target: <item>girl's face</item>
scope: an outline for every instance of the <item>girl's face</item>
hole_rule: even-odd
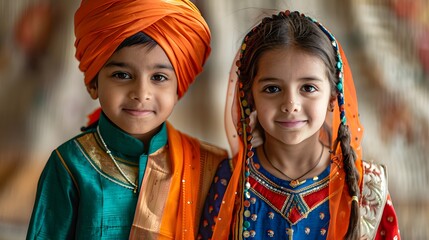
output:
[[[115,52],[102,68],[98,75],[98,84],[89,88],[90,93],[93,99],[99,98],[100,103],[103,111],[110,120],[120,128],[126,132],[142,140],[147,140],[158,131],[160,126],[169,116],[178,100],[177,89],[177,79],[173,67],[165,53],[159,45],[151,48],[146,45],[139,44],[123,48]]]
[[[318,140],[319,136],[319,131],[323,124],[327,113],[331,94],[331,89],[327,73],[327,69],[322,60],[301,50],[292,48],[283,48],[266,51],[259,59],[257,71],[252,87],[253,98],[258,117],[259,122],[264,130],[267,143],[273,140],[289,145],[296,145],[308,139]]]

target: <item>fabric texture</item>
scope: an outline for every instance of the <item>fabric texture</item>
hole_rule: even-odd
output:
[[[39,181],[36,199],[26,239],[159,239],[193,239],[196,235],[198,223],[205,198],[219,162],[227,158],[226,151],[199,141],[177,131],[168,123],[163,124],[161,130],[152,138],[149,146],[145,147],[142,142],[134,138],[112,124],[102,113],[98,124],[102,137],[123,171],[134,182],[138,182],[139,191],[134,193],[134,187],[129,184],[106,153],[96,129],[92,128],[61,145],[53,152],[44,169]],[[147,232],[133,231],[132,228],[143,226],[146,219],[150,225]],[[149,149],[149,155],[145,153],[145,148]]]
[[[264,169],[260,163],[256,152],[250,165],[250,182],[252,186],[250,193],[250,198],[242,202],[249,207],[243,214],[249,217],[247,229],[241,233],[235,233],[251,239],[266,239],[272,237],[275,239],[288,239],[293,236],[293,239],[326,239],[329,216],[328,198],[329,192],[328,186],[329,176],[329,167],[317,177],[319,179],[307,179],[305,183],[295,188],[289,186],[290,181],[277,178]],[[210,239],[220,209],[227,184],[231,176],[231,168],[226,160],[220,164],[204,207],[206,208],[201,218],[198,239]]]
[[[207,193],[210,182],[205,179],[212,179],[215,173],[217,164],[222,160],[226,158],[226,151],[218,151],[216,158],[202,158],[202,156],[207,156],[207,152],[201,154],[200,142],[197,140],[179,132],[173,128],[170,124],[167,124],[169,139],[168,141],[170,156],[172,164],[172,173],[169,191],[164,210],[158,235],[156,239],[192,239],[196,237],[198,222],[204,201],[204,197]],[[145,218],[141,217],[141,198],[139,198],[139,202],[130,236],[130,239],[142,239],[145,233]],[[203,188],[208,189],[201,194]]]
[[[133,192],[133,188],[120,173],[103,148],[95,128],[92,128],[61,145],[53,152],[46,165],[39,180],[36,199],[26,239],[127,239],[132,225],[138,194]],[[145,147],[141,141],[132,137],[116,127],[102,114],[99,123],[100,133],[120,166],[128,177],[133,181],[144,178],[145,169],[148,159],[167,156],[167,129],[164,123],[161,130],[152,139],[148,147],[149,155],[145,154]],[[161,159],[167,162],[169,159]]]

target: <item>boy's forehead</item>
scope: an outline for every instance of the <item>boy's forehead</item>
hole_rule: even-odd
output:
[[[173,65],[171,63],[169,59],[163,50],[159,45],[149,46],[142,44],[135,45],[124,47],[114,53],[107,61],[104,67],[134,67],[149,66],[152,68],[166,69],[174,71]]]

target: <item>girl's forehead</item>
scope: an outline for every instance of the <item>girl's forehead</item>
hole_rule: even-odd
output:
[[[326,76],[327,68],[323,61],[315,54],[311,54],[305,51],[293,48],[281,48],[269,50],[262,54],[258,61],[255,79],[262,77],[273,77],[278,78],[282,76],[285,77],[293,77],[318,76]]]

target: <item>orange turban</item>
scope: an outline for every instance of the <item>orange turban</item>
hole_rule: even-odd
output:
[[[79,68],[85,75],[85,84],[88,85],[94,78],[119,45],[127,38],[139,32],[143,32],[152,38],[162,47],[173,66],[178,80],[178,97],[182,97],[195,78],[200,72],[211,50],[210,45],[211,34],[207,24],[194,4],[188,0],[83,0],[79,8],[75,14],[76,58],[80,61]]]

